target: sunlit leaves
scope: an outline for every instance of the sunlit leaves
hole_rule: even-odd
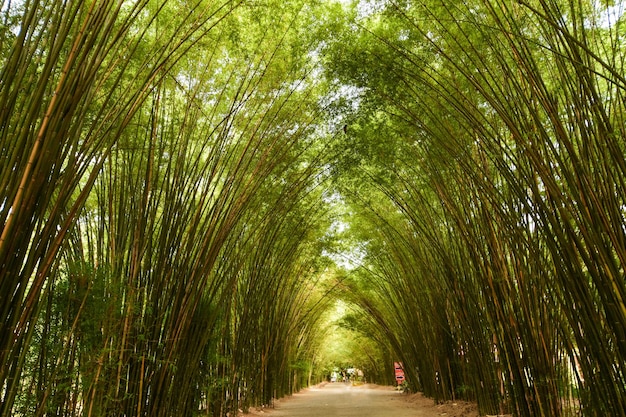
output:
[[[478,396],[489,383],[492,394],[477,398],[485,412],[505,411],[498,407],[510,407],[520,415],[558,415],[574,412],[554,400],[560,392],[571,405],[571,392],[562,387],[577,385],[585,409],[621,414],[624,373],[620,366],[609,371],[606,364],[623,362],[620,324],[624,296],[622,266],[624,218],[618,212],[623,203],[623,112],[622,47],[614,41],[614,32],[593,25],[589,4],[550,2],[512,4],[482,1],[459,3],[425,2],[406,4],[392,1],[380,15],[358,21],[363,28],[359,34],[345,33],[346,42],[332,44],[330,72],[345,83],[364,87],[362,101],[370,104],[353,113],[361,171],[386,171],[388,176],[371,175],[392,203],[387,209],[367,199],[367,185],[345,182],[348,193],[357,193],[353,204],[366,204],[365,215],[385,249],[366,260],[372,271],[361,279],[378,287],[380,297],[395,294],[389,306],[376,306],[366,294],[357,302],[368,307],[387,335],[412,334],[405,343],[397,346],[428,378],[409,373],[410,381],[437,397],[455,394],[455,384],[471,388]],[[366,150],[385,142],[402,151],[397,158],[377,158]],[[347,65],[349,57],[372,56],[367,66]],[[600,368],[607,369],[603,377],[584,378]],[[429,363],[421,359],[425,351],[433,356]],[[371,133],[361,134],[362,127],[369,125]],[[594,331],[601,322],[604,334]],[[410,340],[422,343],[416,350]],[[405,220],[393,216],[397,209]],[[437,374],[438,385],[429,385]],[[390,70],[388,79],[379,75]]]
[[[325,226],[319,187],[327,177],[325,156],[312,133],[317,131],[319,90],[305,57],[311,41],[296,22],[304,6],[297,2],[277,3],[146,1],[71,4],[33,4],[24,16],[24,42],[3,43],[12,36],[3,31],[1,94],[13,107],[2,108],[2,201],[3,304],[3,415],[12,415],[14,406],[41,414],[53,409],[56,414],[190,415],[201,408],[220,416],[247,404],[270,400],[278,389],[282,394],[299,388],[290,384],[297,372],[300,384],[308,383],[302,364],[316,328],[321,294],[305,291],[321,268],[316,260],[323,247],[318,241]],[[247,276],[259,279],[248,295],[261,306],[264,332],[246,318],[247,336],[261,338],[262,349],[235,356],[228,340],[240,305],[236,288],[245,288]],[[235,372],[256,374],[259,355],[265,355],[264,372],[273,378],[258,380],[261,396],[232,397]],[[38,374],[23,371],[26,363],[42,364]],[[52,297],[55,287],[70,300],[64,312],[63,298]],[[18,9],[7,9],[5,19],[20,15]],[[269,303],[275,294],[281,294],[280,303]],[[19,229],[18,239],[7,237]],[[269,362],[267,348],[275,352]]]

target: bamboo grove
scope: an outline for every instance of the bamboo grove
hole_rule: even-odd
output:
[[[478,402],[481,413],[526,416],[626,416],[626,173],[624,4],[570,0],[358,1],[199,0],[75,1],[25,0],[0,2],[0,416],[111,416],[236,415],[327,378],[329,319],[339,296],[351,311],[339,320],[353,366],[363,368],[370,380],[387,383],[393,380],[393,361],[403,362],[408,386],[438,401],[465,399]],[[360,266],[342,271],[334,260],[353,255]]]
[[[283,2],[254,4],[226,0],[221,2],[153,1],[38,2],[3,3],[1,109],[2,160],[0,212],[3,228],[0,244],[2,325],[0,382],[2,416],[233,415],[251,405],[261,405],[316,381],[311,362],[319,318],[326,306],[319,271],[326,267],[321,256],[327,217],[322,200],[327,161],[315,139],[320,134],[317,85],[309,77],[314,66],[295,50],[306,47],[294,23],[303,5]]]
[[[358,93],[360,103],[348,118],[349,141],[358,152],[343,161],[356,173],[342,185],[358,219],[353,225],[368,255],[343,288],[371,332],[377,329],[401,357],[410,386],[440,401],[463,398],[478,401],[481,413],[523,416],[624,416],[626,411],[626,288],[623,268],[626,263],[625,104],[623,3],[618,4],[619,14],[606,5],[574,1],[481,1],[387,2],[355,10],[345,24],[361,30],[342,32],[342,45],[329,48],[329,69]]]

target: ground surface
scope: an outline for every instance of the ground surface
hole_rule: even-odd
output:
[[[391,387],[383,387],[367,385],[361,386],[352,386],[341,383],[332,383],[308,389],[289,398],[277,401],[274,409],[252,410],[249,415],[273,417],[444,417],[479,417],[474,405],[462,402],[439,405],[435,405],[431,399],[424,398],[421,394],[407,395],[396,391]]]

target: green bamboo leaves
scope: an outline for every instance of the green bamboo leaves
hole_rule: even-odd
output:
[[[440,400],[460,395],[477,399],[484,413],[513,412],[518,415],[572,415],[580,409],[586,415],[624,415],[624,295],[624,170],[623,51],[620,43],[622,18],[607,28],[591,23],[602,11],[581,3],[478,1],[469,3],[431,2],[412,3],[390,2],[383,12],[358,22],[364,31],[346,36],[339,55],[329,62],[336,75],[368,92],[363,98],[362,115],[354,114],[353,138],[367,145],[381,131],[403,152],[392,161],[369,154],[376,165],[367,169],[396,210],[385,208],[362,192],[375,238],[369,237],[371,273],[361,278],[379,297],[389,297],[389,303],[378,304],[365,292],[360,302],[385,330],[403,357],[411,383]],[[349,58],[363,56],[370,67],[349,64]],[[367,47],[363,39],[377,43]]]
[[[316,142],[320,111],[312,64],[287,50],[307,47],[295,19],[303,5],[295,3],[260,9],[237,2],[169,2],[29,2],[2,12],[9,31],[2,30],[1,133],[2,155],[0,214],[3,226],[0,242],[2,326],[1,415],[180,415],[237,413],[239,408],[268,402],[309,382],[311,369],[300,365],[306,360],[324,304],[310,282],[323,267],[319,260],[326,221],[321,189],[328,160]]]
[[[164,9],[151,8],[149,2],[138,2],[131,5],[110,1],[106,2],[74,2],[70,3],[28,2],[3,11],[8,30],[4,31],[0,95],[3,105],[0,117],[2,157],[0,216],[3,226],[0,242],[2,326],[0,379],[3,385],[2,415],[10,414],[28,347],[35,331],[36,318],[46,293],[51,290],[59,253],[111,149],[147,97],[154,84],[177,59],[192,37],[207,31],[211,24],[229,12],[229,8],[212,10],[202,3],[196,5],[198,11],[181,20],[172,20],[167,30],[158,30],[158,16]],[[140,15],[145,18],[145,27],[134,26]]]

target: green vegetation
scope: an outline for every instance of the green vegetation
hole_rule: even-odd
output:
[[[625,29],[624,2],[526,1],[278,0],[118,0],[63,2],[30,0],[0,2],[0,416],[109,416],[234,415],[327,379],[333,371],[357,367],[368,382],[394,384],[393,361],[403,362],[409,388],[440,401],[463,399],[477,402],[483,414],[511,413],[517,416],[626,416],[626,128]]]

